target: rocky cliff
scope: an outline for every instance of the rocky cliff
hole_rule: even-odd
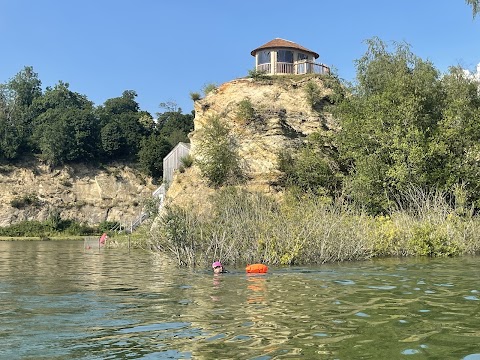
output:
[[[278,170],[278,153],[284,149],[297,147],[304,141],[306,136],[317,131],[331,131],[337,127],[331,115],[323,110],[323,105],[327,103],[332,90],[325,86],[324,77],[314,76],[278,77],[267,79],[255,80],[250,78],[233,80],[222,85],[202,99],[195,102],[194,131],[190,134],[191,154],[195,159],[202,128],[211,116],[217,116],[227,123],[238,145],[238,152],[245,165],[245,169],[248,180],[245,185],[247,189],[280,196],[282,190],[275,186],[280,174]],[[199,170],[194,164],[183,173],[176,173],[167,193],[167,202],[183,205],[204,206],[206,197],[214,191],[207,186],[206,180],[202,178]],[[239,114],[239,104],[246,99],[253,109],[253,117],[247,120]]]
[[[237,79],[223,84],[202,99],[195,102],[194,131],[189,135],[191,143],[191,154],[195,160],[202,128],[210,117],[216,116],[227,123],[238,146],[238,150],[248,180],[244,185],[247,189],[281,197],[283,190],[276,185],[280,174],[278,168],[278,153],[283,150],[297,147],[303,143],[307,135],[317,131],[331,131],[336,125],[330,114],[323,110],[323,105],[327,103],[332,90],[325,86],[324,78],[317,76],[286,77],[267,79]],[[143,200],[149,198],[157,187],[147,178],[127,165],[114,165],[100,168],[84,165],[71,165],[54,169],[33,160],[20,166],[0,165],[0,227],[24,220],[46,220],[51,211],[59,211],[63,219],[74,219],[94,225],[106,220],[128,223],[140,215]],[[167,193],[167,203],[204,207],[207,203],[208,195],[215,191],[202,176],[195,163],[183,173],[176,173]],[[247,101],[252,111],[251,117],[246,118],[240,114],[239,103]],[[312,93],[316,99],[312,103]]]
[[[120,221],[126,224],[138,217],[142,210],[142,199],[151,198],[151,194],[156,188],[150,180],[131,167],[121,164],[106,166],[101,168],[85,165],[73,165],[52,169],[42,163],[32,160],[22,164],[22,166],[0,165],[0,226],[6,226],[24,220],[46,220],[51,211],[60,212],[62,219],[73,219],[93,225],[105,221]]]

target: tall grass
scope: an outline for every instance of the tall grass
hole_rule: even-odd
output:
[[[268,264],[317,264],[353,260],[364,260],[372,257],[393,256],[452,256],[464,253],[476,253],[480,251],[480,241],[477,235],[480,229],[480,222],[477,217],[458,215],[455,210],[440,193],[413,192],[404,195],[410,206],[393,208],[388,216],[372,217],[361,211],[349,208],[341,198],[331,203],[320,197],[302,197],[286,196],[284,200],[279,202],[260,194],[227,188],[218,192],[211,198],[212,210],[202,213],[189,209],[174,207],[166,208],[160,219],[160,225],[151,240],[154,248],[165,252],[181,266],[204,266],[216,258],[227,264],[242,264],[260,262]]]

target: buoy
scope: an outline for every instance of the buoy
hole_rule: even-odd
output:
[[[265,273],[268,271],[268,267],[266,265],[262,264],[250,264],[252,265],[247,265],[246,270],[247,273]]]

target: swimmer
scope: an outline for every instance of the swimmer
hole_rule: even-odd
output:
[[[216,261],[212,263],[212,267],[214,274],[225,273],[229,272],[223,267],[223,266],[220,261]]]

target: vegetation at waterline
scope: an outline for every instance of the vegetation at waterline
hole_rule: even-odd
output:
[[[111,228],[115,225],[115,222],[104,221],[97,226],[90,226],[74,220],[62,219],[61,218],[59,213],[52,213],[46,221],[23,221],[4,227],[0,227],[0,237],[8,237],[12,238],[23,237],[36,237],[42,239],[59,236],[93,236],[100,235],[104,232],[109,232]]]
[[[227,264],[240,264],[261,262],[269,264],[319,264],[327,262],[368,259],[373,257],[396,256],[452,256],[462,254],[473,254],[480,251],[480,239],[477,235],[480,230],[480,218],[464,214],[462,209],[450,204],[446,196],[439,192],[426,193],[414,187],[403,197],[411,199],[409,208],[391,208],[387,215],[373,216],[363,211],[351,208],[345,199],[338,199],[334,202],[326,202],[324,198],[313,195],[299,198],[290,194],[280,203],[264,195],[251,193],[227,186],[212,197],[212,210],[201,213],[178,207],[168,207],[161,217],[159,226],[150,241],[152,248],[165,252],[181,266],[204,266],[214,259],[220,259]]]

